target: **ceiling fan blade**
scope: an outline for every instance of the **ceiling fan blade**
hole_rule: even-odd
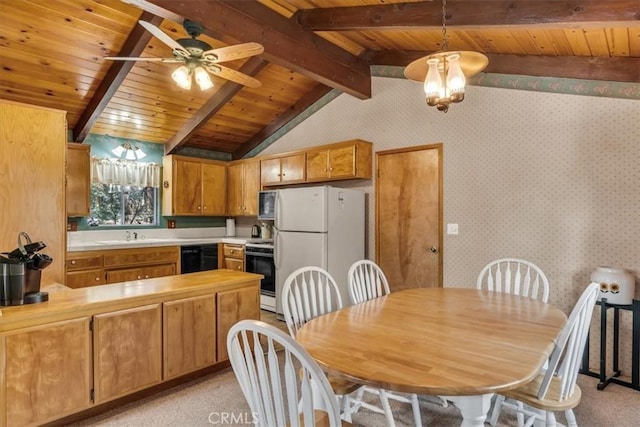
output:
[[[222,66],[218,64],[213,64],[205,67],[208,72],[215,75],[242,85],[253,88],[257,88],[261,86],[261,82],[258,80],[250,76],[235,70]]]
[[[152,33],[155,37],[173,49],[183,53],[185,57],[189,57],[190,53],[181,45],[175,40],[169,36],[158,27],[148,22],[141,20],[137,21],[148,31]]]
[[[214,55],[218,58],[213,60],[215,62],[225,62],[244,58],[260,54],[264,52],[264,49],[262,45],[257,43],[250,42],[219,48],[213,49],[203,52],[202,56],[207,59],[207,55]]]
[[[146,57],[104,57],[104,59],[111,60],[122,60],[139,61],[162,62],[167,62],[171,63],[178,62],[185,62],[179,59],[173,58],[168,58]]]

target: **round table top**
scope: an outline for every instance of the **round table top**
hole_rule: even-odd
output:
[[[509,390],[532,381],[553,349],[555,341],[567,319],[566,315],[555,306],[520,296],[466,288],[416,288],[393,292],[388,295],[321,316],[310,321],[299,330],[296,339],[327,372],[339,374],[363,384],[399,391],[435,395],[477,395]]]

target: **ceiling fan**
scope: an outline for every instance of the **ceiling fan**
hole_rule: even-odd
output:
[[[196,38],[205,30],[200,23],[188,20],[183,21],[184,30],[192,37],[175,40],[156,26],[148,22],[140,20],[139,24],[168,46],[172,48],[173,58],[139,57],[105,57],[105,59],[112,60],[147,61],[184,64],[172,73],[172,77],[181,88],[190,89],[193,74],[202,91],[214,86],[207,72],[217,76],[252,88],[261,87],[261,82],[250,76],[219,64],[221,62],[231,61],[261,54],[264,50],[263,46],[253,42],[234,45],[214,49],[210,44]]]

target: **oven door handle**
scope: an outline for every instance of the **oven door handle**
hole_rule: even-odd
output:
[[[250,252],[248,251],[244,253],[246,254],[244,255],[249,256],[260,257],[267,258],[272,258],[274,257],[273,253],[252,252]]]

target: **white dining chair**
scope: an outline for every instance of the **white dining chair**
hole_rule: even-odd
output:
[[[499,417],[502,406],[506,406],[517,411],[519,415],[519,425],[532,426],[536,420],[540,420],[548,426],[556,426],[555,412],[564,411],[567,422],[570,427],[577,427],[577,422],[573,410],[580,402],[581,392],[576,382],[596,300],[599,292],[600,285],[593,281],[583,292],[571,313],[559,336],[549,360],[547,370],[543,369],[533,381],[521,387],[502,393],[505,399],[501,404],[494,406],[492,416],[493,426]]]
[[[364,259],[357,261],[351,265],[348,271],[348,291],[350,299],[353,304],[357,304],[389,294],[390,292],[388,281],[381,268],[373,261]],[[411,404],[414,418],[415,426],[422,426],[419,402],[417,394],[401,394],[377,388],[365,386],[359,389],[357,395],[357,401],[361,402],[364,397],[364,393],[367,392],[378,395],[380,397],[382,408],[377,408],[376,412],[381,409],[385,415],[388,425],[390,420],[394,420],[390,405],[383,403],[389,399]],[[354,410],[357,411],[357,403]]]
[[[314,266],[306,266],[296,270],[287,277],[283,286],[281,297],[284,318],[291,337],[295,339],[298,331],[304,324],[316,317],[339,309],[343,307],[341,296],[334,278],[324,269]],[[363,386],[335,375],[329,375],[328,378],[332,388],[340,401],[343,419],[350,422],[353,408],[350,394]]]
[[[504,258],[490,262],[480,271],[476,284],[478,289],[486,288],[491,291],[508,293],[530,297],[546,303],[549,297],[549,282],[546,276],[540,268],[534,264],[525,260],[514,258]]]
[[[277,328],[257,320],[242,320],[231,327],[227,336],[227,348],[232,368],[251,411],[253,423],[258,426],[270,427],[275,426],[309,426],[326,425],[333,427],[350,424],[344,423],[341,419],[336,397],[324,373],[311,356],[291,337]]]

